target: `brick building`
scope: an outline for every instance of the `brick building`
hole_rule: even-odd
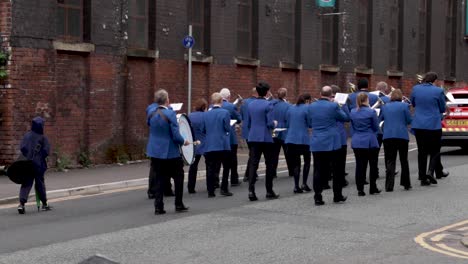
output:
[[[145,109],[156,89],[163,88],[169,91],[172,102],[187,102],[187,50],[181,45],[189,24],[193,25],[195,37],[192,98],[205,97],[223,87],[228,87],[234,93],[247,97],[251,88],[260,80],[268,81],[275,90],[282,86],[289,88],[291,98],[305,91],[317,95],[321,85],[336,83],[343,87],[361,77],[367,77],[372,85],[379,81],[386,81],[408,93],[415,82],[415,75],[432,70],[438,72],[446,87],[462,85],[468,78],[468,43],[465,38],[466,0],[337,0],[334,8],[319,8],[314,0],[0,0],[0,37],[2,50],[10,55],[7,68],[8,78],[0,80],[0,112],[3,118],[0,127],[0,164],[11,161],[17,156],[19,140],[28,129],[32,117],[40,113],[47,117],[46,131],[57,154],[52,156],[51,163],[58,157],[67,157],[75,164],[80,155],[89,155],[94,162],[105,162],[113,157],[128,154],[130,159],[142,157],[147,136]]]

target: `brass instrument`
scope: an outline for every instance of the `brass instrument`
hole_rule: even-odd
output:
[[[350,87],[350,91],[353,93],[357,91],[357,89],[356,85],[350,82],[348,83]]]
[[[243,99],[240,94],[237,94],[237,98],[236,99],[233,103],[238,109],[242,104],[243,103]]]
[[[423,75],[416,74],[416,77],[418,81],[418,83],[422,83],[423,79],[424,79]]]
[[[270,100],[274,99],[273,95],[269,90],[268,93],[266,97],[266,100]]]
[[[410,105],[411,105],[411,100],[407,97],[403,95],[402,98],[402,102],[404,102]],[[388,95],[388,97],[391,97],[392,92],[395,90],[396,90],[392,85],[391,87],[391,91]]]
[[[374,109],[379,108],[385,104],[385,102],[380,98],[378,98],[377,102],[370,108]]]

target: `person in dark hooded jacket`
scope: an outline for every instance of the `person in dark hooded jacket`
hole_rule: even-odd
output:
[[[18,207],[18,211],[21,215],[25,213],[25,206],[31,189],[34,182],[35,182],[35,189],[38,196],[42,203],[42,210],[47,211],[52,209],[47,202],[45,183],[44,179],[44,175],[47,169],[47,165],[46,158],[49,154],[50,150],[50,145],[47,138],[44,135],[44,119],[40,117],[35,117],[32,121],[31,130],[26,133],[21,143],[21,152],[25,157],[33,162],[35,172],[33,177],[31,177],[29,181],[21,185],[19,197],[20,203]]]

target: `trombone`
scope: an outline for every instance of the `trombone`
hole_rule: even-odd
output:
[[[237,96],[236,100],[232,103],[238,108],[242,105],[243,101],[243,99],[240,94],[236,94]]]

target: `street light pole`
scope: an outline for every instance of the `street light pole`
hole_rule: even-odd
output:
[[[191,46],[188,50],[188,106],[187,113],[189,114],[191,111],[191,102],[192,84],[192,48]],[[189,36],[192,37],[192,25],[189,25]]]

